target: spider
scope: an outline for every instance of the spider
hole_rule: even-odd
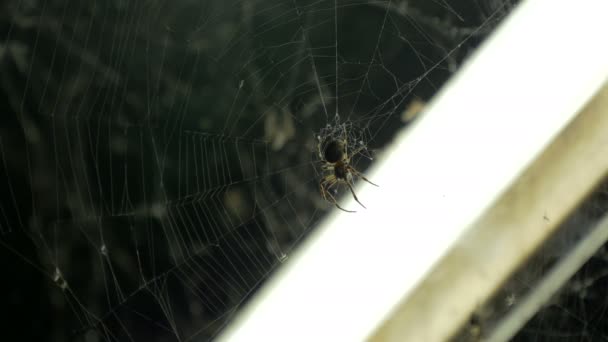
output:
[[[356,211],[343,209],[338,203],[336,199],[329,190],[334,186],[338,184],[344,184],[348,187],[356,202],[364,208],[366,208],[358,199],[353,188],[353,175],[358,177],[371,184],[378,187],[378,185],[365,178],[362,174],[350,165],[350,157],[348,153],[348,143],[347,139],[327,139],[324,141],[319,137],[318,154],[322,164],[322,170],[329,173],[322,178],[319,185],[322,198],[333,204],[339,209],[343,211],[352,213]],[[353,156],[362,151],[366,147],[362,146],[354,151]]]

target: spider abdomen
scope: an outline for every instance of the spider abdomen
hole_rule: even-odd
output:
[[[337,140],[333,140],[326,144],[323,152],[323,156],[326,162],[331,163],[336,163],[342,160],[344,155],[344,143]]]

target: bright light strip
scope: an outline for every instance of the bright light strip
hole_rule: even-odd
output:
[[[336,211],[288,261],[280,271],[258,294],[220,338],[225,341],[355,341],[365,339],[403,298],[413,289],[470,225],[518,176],[542,151],[608,77],[608,45],[606,41],[608,0],[584,1],[525,0],[432,102],[424,116],[381,157],[368,178],[381,186],[377,189],[362,182],[357,183],[358,196],[369,208],[353,214]],[[357,204],[345,196],[344,208],[357,208]]]

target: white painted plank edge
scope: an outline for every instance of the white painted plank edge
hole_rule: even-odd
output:
[[[603,219],[593,228],[589,234],[585,237],[561,260],[557,263],[531,292],[522,299],[520,304],[501,321],[497,327],[487,339],[487,341],[509,341],[557,292],[602,246],[608,239],[608,215],[605,215]]]
[[[608,77],[608,44],[603,44],[608,27],[608,2],[604,0],[563,1],[547,0],[529,0],[523,2],[436,97],[413,128],[401,135],[376,164],[368,175],[380,188],[357,183],[358,196],[369,208],[352,214],[335,211],[259,292],[218,339],[226,341],[316,341],[320,340],[353,341],[365,339],[404,297],[418,284],[437,261],[484,211],[544,149]],[[344,207],[355,208],[357,204],[348,199]]]
[[[371,341],[443,341],[454,335],[457,329],[467,323],[474,314],[478,315],[477,323],[467,326],[466,334],[470,337],[487,337],[492,325],[486,327],[483,316],[493,309],[485,304],[515,270],[522,265],[532,253],[554,234],[559,225],[608,174],[608,83],[606,83],[535,160],[483,213],[450,248],[418,285],[398,305],[373,333]]]

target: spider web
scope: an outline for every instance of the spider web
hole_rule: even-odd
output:
[[[608,303],[605,296],[608,277],[608,243],[593,232],[604,228],[608,203],[608,181],[604,180],[558,227],[556,233],[546,240],[535,254],[516,270],[490,300],[478,306],[468,323],[457,333],[453,340],[460,341],[497,340],[496,331],[506,332],[504,328],[514,321],[513,316],[525,315],[526,309],[518,311],[518,306],[537,302],[539,296],[549,295],[553,297],[541,303],[542,307],[518,331],[514,331],[513,341],[608,341],[608,331],[605,322],[608,311]],[[572,262],[572,252],[584,245],[588,252],[594,253],[576,272],[563,283],[555,276],[556,272],[568,272],[563,265],[567,262]],[[545,213],[541,221],[547,223],[553,219],[551,213]],[[547,285],[560,287],[556,293],[547,290]],[[602,246],[598,248],[589,246],[589,241]]]
[[[515,338],[522,340],[534,339],[538,341],[608,341],[608,327],[605,323],[608,312],[608,302],[606,298],[606,288],[608,280],[608,244],[605,242],[595,253],[561,288],[553,297],[522,329]],[[548,271],[547,265],[552,265],[589,233],[587,232],[600,223],[606,216],[608,205],[608,181],[604,180],[568,219],[560,226],[560,231],[542,254],[536,270],[531,270],[536,276],[521,277],[515,280],[527,288],[533,287],[535,278]],[[547,214],[546,220],[551,219]]]
[[[429,99],[515,4],[511,0],[430,1],[313,1],[291,0],[240,1],[117,1],[23,0],[0,4],[0,21],[3,38],[0,48],[0,94],[3,111],[0,128],[0,240],[5,262],[6,332],[25,340],[187,341],[212,339],[332,206],[320,198],[317,141],[347,126],[349,141],[365,146],[365,153],[353,159],[353,166],[363,172],[376,152],[415,117],[419,104]]]

